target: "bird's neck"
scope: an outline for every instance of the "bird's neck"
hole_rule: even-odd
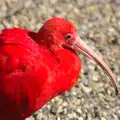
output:
[[[40,108],[47,102],[51,99],[58,95],[63,93],[71,88],[77,82],[78,78],[81,68],[81,63],[79,57],[73,52],[69,50],[65,49],[60,49],[56,48],[58,49],[54,49],[54,54],[53,51],[49,53],[51,54],[48,58],[49,64],[52,64],[51,67],[47,68],[49,69],[49,77],[46,82],[44,86],[43,91],[41,91],[41,94],[36,103],[35,110],[38,110]],[[53,61],[53,59],[55,63],[52,63]],[[38,102],[40,101],[45,101],[43,102]],[[51,62],[50,61],[51,59]]]
[[[35,111],[42,107],[43,105],[51,99],[58,95],[63,93],[68,90],[75,84],[78,79],[79,74],[81,69],[81,63],[79,57],[73,52],[67,49],[56,48],[55,47],[54,52],[49,50],[48,48],[48,51],[46,51],[48,54],[48,59],[44,61],[49,62],[49,64],[47,69],[49,70],[49,76],[45,83],[40,95],[41,96],[37,99],[35,107]],[[44,102],[41,102],[42,101]]]
[[[57,70],[58,75],[56,76],[57,82],[56,80],[56,85],[60,93],[62,93],[69,89],[77,82],[78,78],[81,68],[81,62],[79,56],[75,53],[74,52],[67,49],[61,48],[62,49],[55,48],[57,49],[54,49],[55,56],[57,61],[58,61],[59,65],[59,69],[57,69],[58,71]]]

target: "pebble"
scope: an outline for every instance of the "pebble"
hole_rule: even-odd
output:
[[[90,94],[92,92],[92,88],[90,87],[86,87],[82,84],[81,83],[81,87],[84,93],[86,94]]]
[[[81,104],[81,100],[79,99],[74,99],[73,98],[72,103],[74,106],[79,106]]]
[[[77,120],[84,120],[83,117],[81,117]]]
[[[98,72],[94,72],[93,75],[93,77],[92,77],[95,82],[98,82],[99,78],[98,80],[99,76],[98,74],[100,74]]]
[[[107,120],[103,117],[101,117],[101,120]]]
[[[51,111],[50,112],[54,115],[56,115],[58,109],[56,105],[55,107],[54,104],[51,108]]]

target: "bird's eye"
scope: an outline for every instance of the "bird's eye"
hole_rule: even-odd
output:
[[[65,37],[66,40],[69,40],[71,38],[71,34],[66,34]]]

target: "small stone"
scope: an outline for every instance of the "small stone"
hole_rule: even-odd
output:
[[[82,84],[81,83],[81,87],[84,93],[87,94],[91,93],[92,92],[92,88],[90,87],[86,87]]]
[[[81,100],[79,99],[73,99],[72,102],[73,105],[77,106],[81,104]]]
[[[79,117],[78,120],[84,120],[83,117]]]
[[[92,77],[95,82],[97,82],[99,80],[98,77],[98,75],[99,77],[98,72],[94,72],[93,76]]]
[[[100,99],[105,99],[105,98],[104,94],[100,93],[99,94]]]
[[[77,117],[77,116],[75,112],[72,114],[74,119],[75,118]]]
[[[58,115],[56,120],[61,120],[59,116]]]
[[[102,113],[104,117],[103,118],[103,120],[107,120],[105,119],[104,118],[106,115],[107,117],[107,112],[105,111],[102,112]]]
[[[56,115],[58,108],[58,107],[53,105],[51,108],[51,111],[50,112],[54,115]]]
[[[115,92],[114,93],[114,89],[115,88],[111,87],[107,89],[107,93],[109,96],[113,96]]]
[[[77,107],[76,112],[79,116],[82,114],[82,110],[79,108],[78,109]]]
[[[65,107],[69,104],[65,101],[65,103],[64,101],[62,105]]]
[[[63,110],[63,114],[67,114],[67,108],[64,108]]]
[[[101,117],[101,120],[107,120],[103,117]]]

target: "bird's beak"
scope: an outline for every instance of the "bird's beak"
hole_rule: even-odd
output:
[[[107,74],[111,79],[111,80],[113,84],[117,95],[118,93],[118,87],[117,83],[115,79],[115,77],[110,69],[102,59],[94,52],[88,47],[80,37],[77,37],[77,38],[75,42],[72,47],[72,49],[76,51],[77,52],[81,53],[91,59],[99,65]]]

